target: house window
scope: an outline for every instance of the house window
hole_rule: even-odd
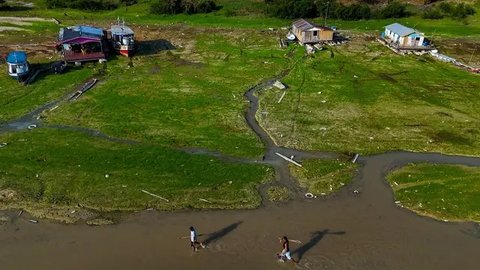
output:
[[[314,37],[318,36],[318,31],[314,31],[313,34]]]

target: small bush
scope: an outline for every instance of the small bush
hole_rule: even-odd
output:
[[[188,14],[203,13],[209,13],[218,10],[219,8],[216,3],[212,0],[157,0],[152,3],[150,7],[150,12],[154,14],[175,14],[184,13]]]
[[[95,10],[112,10],[118,8],[122,4],[131,5],[137,3],[137,0],[73,0],[69,1],[61,0],[45,0],[46,6],[51,9],[54,8],[68,8],[94,11]]]
[[[7,5],[5,1],[4,0],[0,0],[0,10],[6,9],[7,7]]]
[[[370,19],[371,15],[371,11],[369,6],[365,4],[353,4],[348,6],[340,5],[335,9],[335,17],[344,20],[355,20],[366,19]]]
[[[400,3],[396,1],[392,1],[384,8],[377,11],[376,17],[384,19],[389,18],[400,18],[410,16],[410,14],[407,10],[406,8],[407,8],[406,4]]]
[[[423,18],[430,19],[440,19],[444,17],[451,17],[457,19],[464,19],[476,13],[476,10],[471,6],[467,4],[463,3],[458,3],[458,4],[447,2],[443,2],[438,5],[429,8],[425,10],[423,14]]]
[[[444,16],[442,12],[438,9],[434,8],[429,8],[425,10],[422,15],[422,18],[427,19],[440,19],[444,18]]]
[[[374,5],[379,3],[379,0],[359,0],[360,3],[371,5]]]
[[[317,17],[319,13],[315,1],[316,0],[267,0],[265,2],[269,4],[268,9],[268,13],[275,17],[288,19],[305,18],[312,18]]]

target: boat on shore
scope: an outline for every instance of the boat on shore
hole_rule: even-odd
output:
[[[8,74],[19,81],[23,80],[28,74],[30,70],[29,64],[27,60],[27,56],[26,52],[22,51],[13,51],[8,54],[6,60],[8,67]]]
[[[124,21],[117,20],[116,24],[111,26],[110,30],[109,30],[111,37],[110,39],[112,44],[113,49],[119,54],[129,57],[135,53],[135,36],[133,30],[127,26],[126,26]]]

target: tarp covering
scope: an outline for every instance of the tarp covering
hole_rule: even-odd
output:
[[[12,64],[22,64],[26,63],[27,59],[27,55],[26,52],[22,51],[12,51],[14,52],[10,52],[7,57],[7,63]]]
[[[104,33],[102,29],[89,26],[77,25],[78,26],[74,26],[61,29],[59,35],[59,43],[61,43],[74,39],[81,37],[89,38],[91,39],[100,40],[104,37]]]

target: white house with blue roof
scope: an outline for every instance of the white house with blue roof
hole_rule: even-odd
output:
[[[429,42],[425,39],[424,34],[412,28],[407,27],[402,25],[398,23],[395,23],[385,26],[385,30],[383,34],[384,39],[390,42],[403,49],[414,49],[418,48],[420,49],[429,47]]]

